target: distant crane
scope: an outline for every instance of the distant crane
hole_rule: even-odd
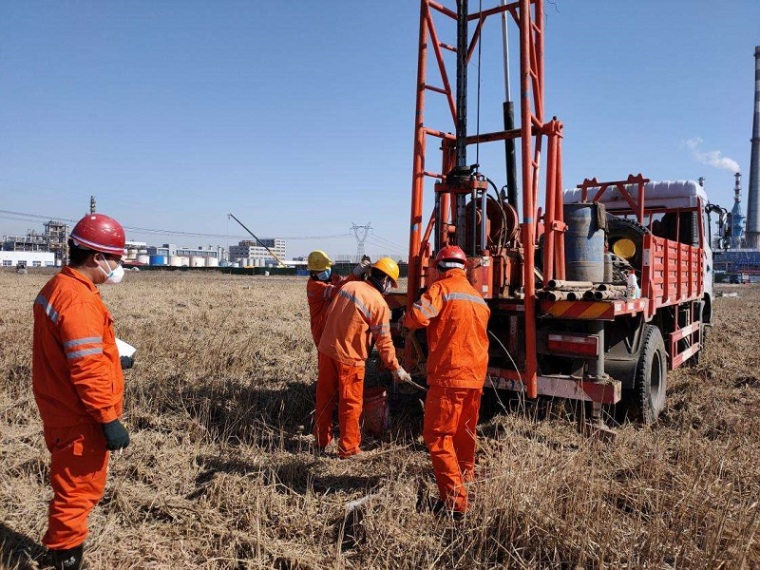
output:
[[[278,256],[268,247],[249,229],[236,217],[232,213],[228,213],[228,217],[233,219],[242,227],[263,247],[267,250],[278,263],[278,267],[284,267],[286,266],[282,259]]]
[[[357,259],[363,259],[365,254],[365,242],[368,234],[371,229],[371,222],[368,222],[366,225],[360,226],[354,223],[350,229],[353,231],[357,241]]]

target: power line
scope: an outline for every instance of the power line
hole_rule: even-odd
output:
[[[403,250],[407,249],[407,246],[400,245],[374,233],[372,233],[371,238],[378,242],[385,243],[389,247],[393,247],[398,249]]]
[[[391,247],[386,244],[379,242],[374,241],[370,236],[367,241],[372,245],[381,250],[383,250],[389,253],[392,253],[402,257],[407,253],[403,248]]]
[[[134,226],[122,226],[127,230],[138,232],[172,236],[195,237],[226,239],[247,239],[249,236],[193,232],[177,230],[147,228]],[[80,221],[67,218],[18,212],[0,209],[0,218],[21,221],[44,221],[55,220],[74,224]],[[344,238],[352,237],[350,233],[309,236],[283,236],[278,239],[282,239],[295,241],[302,240],[314,240],[318,239],[322,240]]]

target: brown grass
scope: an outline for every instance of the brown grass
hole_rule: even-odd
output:
[[[580,436],[567,406],[553,402],[515,407],[516,411],[482,418],[473,514],[460,525],[436,518],[423,506],[437,494],[420,434],[419,403],[400,411],[387,442],[369,442],[367,453],[353,461],[315,455],[309,430],[316,357],[309,331],[302,278],[243,277],[215,274],[147,272],[127,275],[123,286],[101,288],[116,320],[117,335],[138,347],[137,364],[127,374],[126,416],[133,444],[112,462],[106,496],[92,516],[87,558],[95,568],[758,568],[760,511],[760,350],[757,336],[760,287],[735,287],[740,297],[716,299],[717,319],[701,364],[671,374],[667,409],[657,427],[646,429],[629,425],[619,428],[614,446]],[[49,275],[32,272],[25,276],[0,271],[0,543],[0,567],[31,568],[46,524],[48,457],[31,391],[31,305]],[[346,503],[369,496],[362,506],[346,516]]]

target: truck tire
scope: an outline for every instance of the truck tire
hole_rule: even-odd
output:
[[[632,401],[628,402],[629,415],[647,425],[654,424],[665,405],[667,381],[667,362],[665,346],[659,328],[651,324],[647,324],[644,331],[634,379],[634,389],[630,395]]]

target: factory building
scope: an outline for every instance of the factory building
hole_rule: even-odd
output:
[[[203,246],[193,247],[179,246],[175,244],[164,244],[161,246],[147,246],[145,249],[146,260],[140,257],[139,248],[136,260],[139,262],[146,262],[151,265],[160,266],[187,267],[214,267],[219,266],[224,257],[224,249],[216,246]]]
[[[41,251],[0,251],[0,265],[4,268],[14,268],[20,265],[30,268],[53,267],[57,266],[56,256],[53,252]]]
[[[239,242],[238,245],[230,246],[229,251],[230,261],[237,263],[243,266],[255,266],[274,265],[279,263],[275,256],[282,260],[286,259],[286,240],[279,238],[267,238],[259,241],[251,240],[244,240]]]
[[[51,220],[43,224],[45,230],[41,234],[33,230],[29,230],[25,236],[4,236],[2,247],[3,251],[18,252],[52,252],[54,257],[54,261],[53,265],[64,265],[67,256],[68,226],[63,222]],[[29,263],[29,267],[34,266]]]

